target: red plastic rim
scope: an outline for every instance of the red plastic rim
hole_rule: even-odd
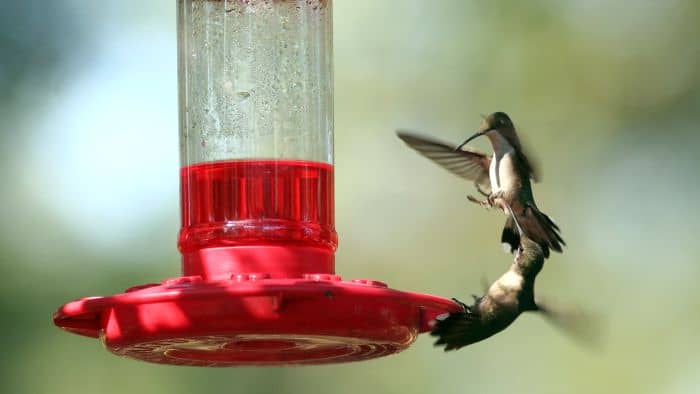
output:
[[[459,307],[450,300],[439,297],[390,289],[384,283],[371,280],[342,281],[339,276],[328,274],[306,274],[303,279],[271,279],[265,274],[240,274],[225,280],[205,281],[199,276],[180,277],[166,280],[162,283],[132,287],[124,293],[106,297],[83,298],[64,305],[54,315],[54,323],[66,331],[101,339],[107,349],[116,354],[149,362],[180,365],[207,366],[317,364],[365,360],[399,352],[408,347],[420,333],[430,330],[430,324],[438,314],[457,311]]]

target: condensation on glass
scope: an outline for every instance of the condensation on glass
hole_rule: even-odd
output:
[[[332,164],[333,159],[332,134],[333,121],[332,82],[332,9],[330,0],[178,0],[180,135],[181,163],[183,167],[203,162],[244,159],[282,159],[307,160]]]

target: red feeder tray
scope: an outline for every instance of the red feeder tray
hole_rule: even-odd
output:
[[[385,283],[369,280],[341,281],[340,276],[324,274],[306,274],[303,279],[270,279],[264,274],[235,275],[229,280],[205,281],[199,276],[188,276],[166,280],[161,285],[149,284],[128,289],[125,293],[107,297],[89,297],[66,304],[53,316],[55,324],[69,332],[101,339],[107,349],[115,354],[155,363],[200,366],[319,364],[357,361],[380,357],[402,351],[414,341],[419,333],[429,330],[429,322],[439,314],[456,311],[459,307],[450,300],[433,296],[389,289]]]

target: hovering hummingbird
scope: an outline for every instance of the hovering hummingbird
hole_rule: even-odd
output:
[[[456,299],[452,299],[463,307],[463,312],[450,314],[437,320],[430,335],[438,337],[435,346],[445,346],[445,351],[454,350],[484,340],[505,329],[522,313],[528,311],[536,311],[541,313],[551,321],[579,339],[592,343],[595,339],[590,325],[592,318],[577,319],[578,316],[556,312],[535,300],[534,287],[536,277],[543,267],[545,258],[543,248],[525,235],[514,213],[507,207],[516,228],[519,232],[521,241],[509,270],[505,273],[488,288],[485,295],[481,297],[474,296],[474,305],[467,305]]]
[[[508,215],[506,206],[510,206],[517,216],[527,237],[541,246],[545,258],[549,257],[550,249],[561,253],[565,243],[559,234],[559,227],[545,214],[538,209],[535,203],[530,180],[537,181],[536,171],[524,152],[514,126],[508,115],[502,112],[496,112],[484,118],[478,132],[456,147],[449,144],[402,130],[397,131],[397,135],[407,144],[421,154],[457,175],[473,182],[478,192],[487,198],[484,202],[468,195],[469,200],[488,208],[495,206],[500,208]],[[515,228],[513,218],[509,215],[502,232],[501,241],[509,247],[512,254],[520,246],[520,236]],[[480,136],[488,136],[495,152],[491,156],[465,147],[467,143]]]

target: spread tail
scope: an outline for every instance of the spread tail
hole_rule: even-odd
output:
[[[434,345],[437,346],[444,346],[444,351],[456,350],[484,339],[491,335],[485,333],[483,328],[478,310],[479,299],[475,297],[475,301],[473,305],[466,305],[455,299],[452,300],[462,305],[463,311],[458,313],[454,313],[444,316],[438,317],[432,330],[431,335],[438,338]]]
[[[551,250],[562,253],[562,246],[567,245],[559,233],[560,229],[548,216],[540,211],[534,205],[527,205],[523,213],[518,216],[518,221],[522,227],[525,234],[531,239],[542,247],[545,258],[548,258]],[[520,235],[513,218],[509,216],[503,230],[501,240],[504,244],[504,247],[509,247],[512,254],[517,250],[520,243]]]

